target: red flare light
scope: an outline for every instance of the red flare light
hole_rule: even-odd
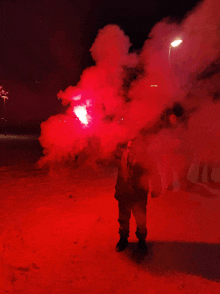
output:
[[[89,117],[87,112],[86,105],[83,106],[82,105],[74,107],[74,112],[81,122],[82,123],[86,125],[88,125],[89,121]]]

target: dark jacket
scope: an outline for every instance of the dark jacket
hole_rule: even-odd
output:
[[[136,202],[145,200],[147,205],[147,196],[149,191],[147,191],[141,187],[140,182],[141,178],[145,172],[141,165],[137,163],[128,163],[126,159],[125,161],[121,160],[121,163],[118,169],[118,174],[115,189],[115,198],[119,201],[127,202],[130,203],[130,202],[134,203]],[[125,177],[124,169],[126,169],[127,174]]]

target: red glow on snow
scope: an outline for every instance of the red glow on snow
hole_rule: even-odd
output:
[[[89,121],[89,117],[87,112],[86,105],[82,106],[81,105],[79,106],[74,107],[74,112],[79,119],[83,124],[88,125]]]

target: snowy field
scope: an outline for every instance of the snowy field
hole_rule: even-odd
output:
[[[0,255],[1,265],[1,293],[32,294],[102,294],[118,293],[141,294],[190,293],[211,294],[220,293],[220,194],[217,189],[210,189],[205,185],[197,185],[192,193],[180,192],[170,192],[157,198],[149,198],[148,209],[148,234],[149,254],[145,256],[137,252],[137,241],[135,235],[135,221],[131,218],[131,231],[128,248],[122,253],[115,252],[115,246],[118,240],[117,203],[113,196],[117,170],[112,167],[107,167],[94,171],[88,169],[78,170],[63,169],[50,171],[45,169],[37,169],[35,163],[41,155],[42,150],[36,137],[18,136],[0,136],[0,176],[1,186],[0,193],[1,207]],[[216,169],[214,177],[218,181],[218,173]]]

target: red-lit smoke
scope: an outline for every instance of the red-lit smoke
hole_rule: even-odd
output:
[[[220,49],[220,27],[219,16],[220,4],[218,0],[207,0],[194,9],[181,24],[171,23],[169,19],[165,19],[155,25],[149,35],[149,39],[145,43],[140,54],[129,53],[130,43],[129,39],[117,25],[108,25],[100,30],[90,50],[96,65],[84,70],[77,85],[68,87],[64,92],[60,91],[58,95],[64,105],[70,105],[65,114],[61,114],[51,117],[43,123],[40,141],[44,149],[45,156],[41,159],[41,163],[60,161],[66,158],[73,158],[82,151],[95,159],[108,157],[115,149],[118,143],[122,143],[137,136],[139,160],[143,164],[163,166],[163,173],[168,173],[171,166],[180,174],[190,152],[190,160],[196,154],[203,160],[219,161],[216,145],[220,147],[219,133],[220,129],[220,107],[216,101],[213,105],[213,96],[219,89],[218,83],[214,82],[215,73],[208,79],[198,79],[198,75],[215,60],[219,57]],[[139,133],[143,128],[147,129],[156,124],[164,110],[172,106],[175,101],[179,101],[187,114],[185,118],[186,122],[169,128],[165,126],[149,135],[149,132]],[[177,38],[181,38],[183,42],[177,47],[171,48],[170,43]],[[176,121],[171,116],[171,124]],[[152,162],[148,162],[150,155]]]

